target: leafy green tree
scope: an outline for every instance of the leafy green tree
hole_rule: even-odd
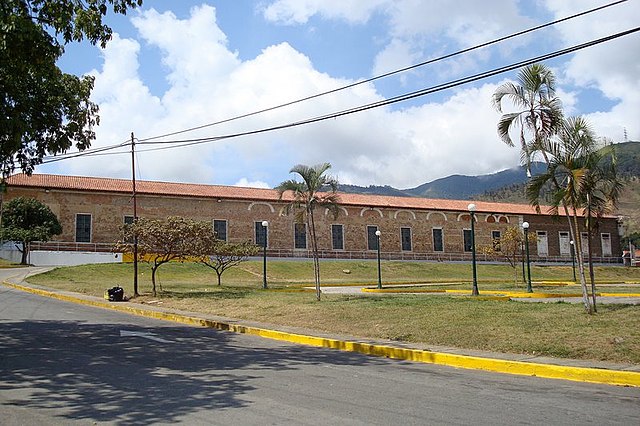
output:
[[[208,232],[212,224],[205,222],[200,222],[175,216],[171,216],[164,219],[153,219],[139,218],[133,224],[129,224],[124,227],[124,240],[117,243],[114,247],[114,251],[133,254],[133,239],[137,236],[138,250],[138,255],[141,260],[150,264],[152,272],[152,294],[156,296],[156,276],[158,268],[165,263],[172,261],[184,261],[194,254],[194,247],[200,235]]]
[[[89,99],[95,80],[90,76],[79,77],[61,72],[56,64],[64,51],[64,44],[85,39],[104,47],[112,34],[111,29],[102,22],[110,4],[115,13],[125,14],[128,9],[141,5],[143,0],[3,0],[0,6],[0,180],[4,179],[19,166],[23,172],[31,173],[36,165],[41,163],[43,156],[63,153],[75,145],[78,150],[87,149],[95,138],[92,128],[99,123],[98,106]]]
[[[517,285],[519,274],[517,268],[522,257],[522,250],[524,239],[523,231],[518,226],[511,226],[504,230],[498,239],[493,239],[491,246],[484,246],[479,248],[482,253],[491,256],[502,258],[507,261],[514,271],[514,284]]]
[[[29,244],[34,241],[41,241],[46,242],[54,235],[58,235],[62,233],[62,228],[57,218],[48,206],[33,198],[18,197],[11,200],[4,205],[2,216],[2,240],[8,240],[22,243],[16,246],[21,252],[21,263],[26,265],[29,251]]]
[[[288,192],[292,193],[291,203],[287,207],[287,212],[294,210],[297,223],[306,223],[310,234],[312,247],[316,292],[317,301],[321,299],[320,282],[320,271],[314,212],[317,207],[323,207],[329,209],[337,218],[339,198],[337,192],[338,182],[335,178],[325,174],[331,167],[330,163],[324,163],[313,166],[297,165],[291,169],[289,173],[295,173],[301,177],[301,182],[293,179],[282,182],[276,189],[281,199]]]
[[[212,269],[216,272],[218,285],[221,285],[221,275],[228,269],[234,267],[247,260],[250,256],[254,256],[259,252],[260,248],[250,241],[246,241],[238,243],[234,243],[203,237],[202,233],[199,237],[198,246],[196,249],[198,262]]]
[[[629,244],[631,244],[635,247],[640,247],[640,232],[633,232],[621,238],[621,245],[624,250],[628,250],[629,248]]]

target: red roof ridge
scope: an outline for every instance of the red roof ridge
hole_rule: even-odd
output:
[[[340,204],[374,208],[378,207],[385,208],[458,211],[466,212],[470,203],[475,204],[478,213],[499,214],[522,214],[533,215],[537,214],[534,207],[525,204],[478,201],[424,198],[420,197],[405,197],[347,193],[339,193]],[[276,189],[257,188],[210,184],[173,182],[148,180],[136,180],[136,192],[141,194],[154,195],[168,195],[212,198],[253,199],[264,201],[276,201],[280,198]],[[8,186],[35,187],[91,191],[128,192],[132,191],[132,180],[117,178],[47,174],[36,174],[28,175],[21,173],[12,175],[7,180]],[[549,206],[540,206],[541,214],[548,215]],[[285,200],[292,199],[285,194]]]

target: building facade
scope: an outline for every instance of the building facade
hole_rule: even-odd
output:
[[[371,258],[377,256],[378,230],[382,257],[389,259],[467,260],[471,253],[471,218],[468,209],[469,201],[377,196],[341,193],[338,217],[325,210],[316,211],[316,229],[321,257],[339,258]],[[296,223],[293,213],[287,213],[288,195],[281,200],[275,190],[209,185],[139,181],[136,185],[137,217],[158,218],[177,216],[211,222],[219,238],[232,242],[250,240],[261,246],[266,240],[269,256],[306,257],[310,255],[310,237],[305,225]],[[110,251],[114,243],[122,238],[122,225],[133,220],[132,182],[128,180],[36,174],[29,176],[19,174],[9,177],[4,202],[19,196],[35,198],[49,206],[62,223],[63,233],[41,248],[51,250]],[[529,205],[475,202],[475,247],[489,246],[510,227],[521,227],[523,222],[529,222],[529,247],[532,258],[539,261],[571,261],[571,247],[567,217],[539,214]],[[601,218],[592,246],[596,261],[619,262],[621,257],[620,239],[616,217]],[[266,229],[262,224],[263,220],[268,222]]]

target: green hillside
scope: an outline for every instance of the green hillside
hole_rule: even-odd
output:
[[[619,201],[618,206],[617,215],[629,217],[629,228],[628,233],[636,232],[640,232],[640,142],[628,142],[613,145],[616,153],[618,171],[624,182],[624,189]],[[486,191],[481,195],[476,199],[487,201],[519,203],[527,203],[525,192],[526,183],[519,183],[505,186],[496,190]]]

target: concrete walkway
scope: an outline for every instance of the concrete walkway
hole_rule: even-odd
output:
[[[375,296],[387,295],[408,294],[438,296],[455,296],[453,293],[444,293],[412,292],[410,287],[425,287],[424,283],[417,285],[403,285],[402,287],[390,285],[383,287],[383,292],[364,292],[363,289],[371,289],[376,287],[374,285],[360,286],[323,286],[321,290],[323,294],[339,294],[352,295]],[[514,301],[533,303],[555,303],[562,302],[576,304],[582,304],[582,297],[553,297],[537,298],[511,297],[510,299]],[[623,304],[640,305],[640,296],[632,296],[619,297],[607,295],[597,297],[597,304]],[[384,288],[389,289],[394,289],[394,293],[385,293]],[[397,292],[401,288],[406,288],[406,293]],[[635,293],[640,293],[640,286],[633,286],[639,289]],[[309,289],[315,289],[312,287],[306,287]],[[443,285],[440,283],[433,285]]]
[[[315,330],[239,320],[194,312],[188,312],[129,302],[110,303],[101,298],[33,285],[23,282],[28,276],[46,271],[52,268],[30,268],[0,269],[0,281],[6,286],[52,298],[154,318],[248,334],[258,335],[263,337],[296,343],[336,349],[392,358],[510,374],[524,375],[587,382],[640,387],[640,365],[615,363],[490,352],[432,345],[400,342],[380,339],[363,339],[358,337],[319,332]],[[343,294],[362,294],[359,287],[328,287],[322,289],[326,293],[339,291]]]

